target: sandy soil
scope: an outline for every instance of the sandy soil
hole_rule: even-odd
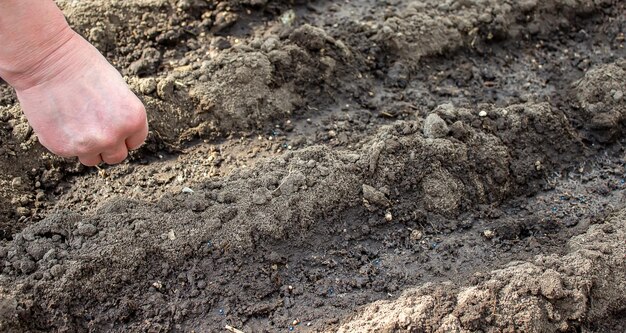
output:
[[[71,25],[107,56],[147,106],[151,130],[147,144],[122,165],[91,169],[46,153],[29,127],[9,86],[0,82],[0,330],[10,332],[222,332],[227,325],[249,332],[626,332],[626,172],[623,131],[626,118],[626,3],[618,0],[469,0],[303,1],[240,0],[220,1],[184,0],[58,0]]]

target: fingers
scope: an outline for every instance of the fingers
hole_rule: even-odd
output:
[[[147,137],[148,131],[147,124],[143,129],[127,138],[121,143],[118,144],[114,147],[98,154],[93,154],[78,156],[81,163],[87,166],[95,166],[103,162],[109,164],[117,164],[123,162],[128,156],[129,151],[139,148],[143,143]]]
[[[138,131],[137,131],[131,135],[125,140],[126,146],[129,150],[134,150],[138,148],[143,144],[147,137],[148,133],[148,126],[147,121],[144,126]]]
[[[111,149],[101,153],[100,155],[103,161],[108,164],[116,164],[121,162],[125,160],[128,155],[128,151],[127,147],[125,143],[122,143]]]
[[[80,156],[78,157],[81,163],[86,166],[95,166],[99,165],[102,161],[100,154],[93,154],[95,155],[90,155]]]

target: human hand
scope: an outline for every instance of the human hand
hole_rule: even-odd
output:
[[[142,145],[147,136],[148,128],[145,108],[141,102],[130,90],[121,76],[94,47],[76,33],[72,31],[66,42],[45,59],[41,61],[21,80],[13,80],[12,84],[15,88],[24,113],[39,139],[40,143],[54,153],[62,157],[78,157],[81,163],[88,166],[94,166],[104,162],[110,164],[122,162],[127,156],[129,151],[137,148]]]

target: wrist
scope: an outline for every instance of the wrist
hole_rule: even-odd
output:
[[[69,67],[75,67],[86,61],[84,52],[87,42],[67,25],[59,29],[48,39],[40,42],[29,50],[16,53],[15,58],[5,61],[8,65],[0,68],[0,75],[3,79],[17,90],[25,90],[58,77],[68,70]]]
[[[17,88],[24,86],[31,86],[39,80],[38,76],[45,76],[46,68],[62,54],[68,52],[66,45],[76,38],[76,34],[69,26],[63,14],[53,0],[0,0],[0,76],[10,84]]]

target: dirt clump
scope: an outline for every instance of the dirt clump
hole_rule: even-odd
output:
[[[149,331],[221,331],[227,325],[249,332],[416,331],[439,332],[557,331],[622,332],[624,325],[624,226],[626,178],[623,159],[625,5],[619,1],[434,1],[310,1],[93,0],[59,2],[72,26],[110,59],[147,107],[151,131],[146,145],[120,166],[89,168],[47,154],[28,125],[9,86],[0,84],[0,331]]]
[[[574,92],[578,102],[583,120],[596,139],[603,141],[614,140],[621,130],[626,112],[626,104],[624,101],[624,92],[626,84],[626,61],[603,65],[590,69],[583,78],[574,83]]]
[[[511,331],[542,332],[568,331],[581,320],[592,322],[602,320],[607,313],[620,313],[626,305],[626,299],[622,293],[609,291],[624,289],[624,258],[625,252],[624,213],[623,209],[604,223],[592,226],[586,233],[572,238],[567,245],[568,253],[564,255],[540,255],[527,262],[514,262],[504,268],[473,277],[477,282],[461,288],[449,283],[430,284],[406,291],[397,300],[376,302],[342,326],[337,332],[352,332],[356,331],[379,332],[411,331],[416,330],[432,332],[469,332],[479,330],[487,332]],[[622,272],[616,275],[612,272]]]

